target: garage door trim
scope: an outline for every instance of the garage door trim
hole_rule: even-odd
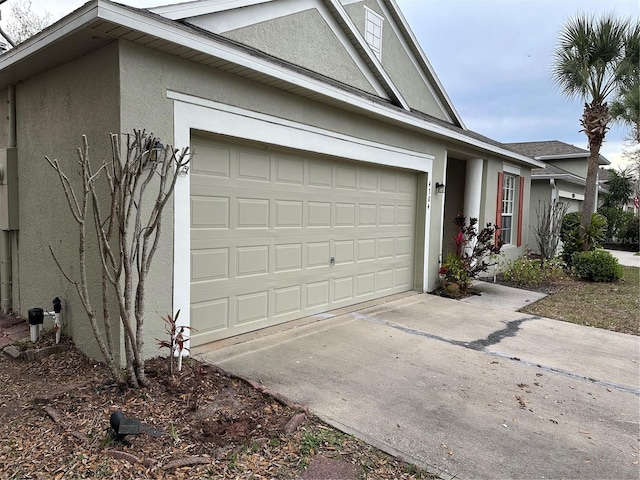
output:
[[[324,154],[353,160],[366,161],[371,164],[409,169],[424,172],[431,178],[434,157],[431,155],[364,140],[311,126],[179,93],[169,92],[168,96],[174,100],[174,147],[179,148],[189,147],[193,130],[229,136],[319,154]],[[189,257],[190,253],[190,181],[187,173],[181,176],[176,184],[174,195],[174,211],[182,213],[174,216],[174,254],[173,305],[175,310],[181,309],[180,324],[189,325],[190,285],[191,274]],[[427,197],[426,220],[424,224],[424,238],[429,239],[430,210]],[[425,240],[425,250],[423,270],[426,279],[428,256]],[[371,163],[370,158],[382,159]]]

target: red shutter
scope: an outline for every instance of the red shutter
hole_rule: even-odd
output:
[[[523,215],[523,211],[524,189],[524,177],[520,176],[519,189],[518,208],[517,231],[517,245],[518,247],[522,245],[522,237]]]
[[[496,217],[495,225],[496,227],[495,240],[496,244],[500,237],[499,230],[501,228],[502,212],[502,200],[503,192],[504,172],[498,172],[497,194],[496,213]]]

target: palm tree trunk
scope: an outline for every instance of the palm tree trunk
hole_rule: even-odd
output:
[[[597,207],[596,203],[597,183],[600,150],[609,127],[608,126],[610,119],[608,104],[593,100],[592,104],[585,104],[584,111],[581,123],[589,141],[589,148],[590,154],[588,159],[586,183],[585,188],[585,196],[579,232],[583,250],[588,251],[591,246],[589,243],[589,236],[585,234],[591,227],[592,216],[595,212]]]

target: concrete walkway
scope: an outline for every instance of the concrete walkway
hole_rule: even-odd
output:
[[[636,256],[636,252],[632,252],[619,250],[606,250],[610,253],[617,258],[620,265],[638,267],[640,267],[640,256]]]
[[[231,372],[257,380],[295,401],[309,406],[320,418],[389,452],[439,472],[445,478],[523,478],[638,479],[639,473],[640,338],[489,307],[479,306],[428,295],[414,295],[233,345],[193,353]]]

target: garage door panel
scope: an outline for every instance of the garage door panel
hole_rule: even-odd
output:
[[[377,278],[377,291],[382,292],[388,291],[392,289],[394,284],[393,277],[394,274],[393,269],[389,269],[376,272]]]
[[[304,160],[297,158],[290,158],[278,156],[275,163],[276,167],[275,179],[276,183],[285,184],[289,186],[296,185],[302,186],[304,183]]]
[[[389,193],[393,194],[397,193],[397,174],[395,173],[382,172],[380,175],[380,191],[384,193]]]
[[[303,224],[303,201],[285,200],[277,200],[274,202],[275,208],[275,228],[302,228]]]
[[[333,173],[331,164],[309,161],[308,176],[308,185],[314,187],[319,187],[329,189],[333,187]]]
[[[353,298],[354,286],[354,275],[348,275],[350,276],[341,277],[334,279],[333,284],[333,301],[338,302],[347,300],[351,300]]]
[[[191,221],[192,227],[196,228],[201,227],[208,228],[225,229],[229,228],[230,208],[230,199],[227,197],[192,197],[191,202]]]
[[[319,158],[194,138],[194,147],[200,157],[191,174],[191,295],[193,323],[200,331],[191,338],[196,345],[373,298],[412,289],[416,175],[409,172],[327,158]]]
[[[226,330],[229,326],[228,322],[229,316],[229,298],[222,298],[213,300],[209,302],[205,302],[192,305],[191,310],[191,326],[194,330],[193,336],[201,332],[205,332],[211,330]]]
[[[192,173],[211,175],[228,178],[230,177],[231,153],[231,147],[224,145],[207,144],[201,143],[191,158],[190,167]]]
[[[368,273],[360,274],[356,276],[356,295],[359,297],[371,295],[375,292],[375,273],[370,272]]]
[[[336,188],[339,189],[356,190],[357,186],[357,172],[356,168],[348,166],[338,166],[336,169]]]
[[[270,212],[270,203],[268,199],[250,198],[238,198],[237,201],[236,228],[241,229],[265,229],[269,228]]]
[[[311,228],[317,228],[324,227],[326,228],[331,227],[331,204],[327,202],[319,202],[309,201],[307,204],[308,219],[306,225]]]
[[[271,178],[271,173],[270,154],[267,152],[258,152],[255,150],[247,150],[239,147],[238,152],[238,164],[237,180],[247,180],[251,182],[269,182]]]
[[[306,285],[306,305],[308,308],[319,307],[324,307],[329,305],[330,293],[330,284],[329,280],[323,280],[323,281],[307,283]]]
[[[262,291],[252,292],[248,294],[240,295],[236,296],[236,313],[235,325],[238,325],[265,320],[269,317],[269,290],[260,290]]]
[[[278,273],[303,270],[303,243],[298,243],[296,244],[290,244],[276,245],[274,246],[275,252],[275,272]]]
[[[191,263],[192,279],[195,281],[216,281],[229,279],[229,248],[222,247],[222,248],[211,249],[196,251],[192,251],[191,258]]]
[[[282,288],[274,290],[274,316],[278,317],[287,314],[295,313],[301,311],[302,301],[302,285],[296,285],[290,287]]]

